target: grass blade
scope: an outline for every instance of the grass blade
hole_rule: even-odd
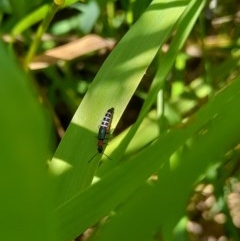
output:
[[[113,118],[112,127],[114,127],[119,119],[141,80],[146,70],[159,49],[171,32],[178,19],[186,7],[185,2],[173,1],[166,1],[153,1],[151,5],[119,43],[110,55],[98,73],[75,115],[63,139],[60,144],[50,165],[50,171],[53,175],[56,181],[56,195],[58,198],[58,205],[72,197],[76,193],[90,184],[96,169],[100,155],[98,156],[89,164],[88,161],[96,152],[96,141],[94,138],[98,126],[107,109],[114,107],[115,113]]]

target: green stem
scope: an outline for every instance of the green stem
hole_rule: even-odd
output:
[[[57,11],[59,10],[62,5],[63,4],[58,4],[54,1],[49,10],[46,16],[38,28],[36,35],[32,43],[24,61],[24,68],[27,72],[29,64],[30,63],[38,48],[41,41],[42,36],[46,31],[49,25]]]

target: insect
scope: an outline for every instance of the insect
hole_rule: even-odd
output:
[[[104,117],[102,121],[100,127],[99,125],[98,137],[97,135],[98,140],[97,145],[97,150],[98,152],[87,162],[90,162],[98,153],[103,154],[109,158],[110,160],[111,158],[104,153],[103,152],[103,147],[105,138],[106,140],[106,135],[109,133],[112,119],[113,117],[114,112],[114,108],[113,107],[109,109],[108,108],[107,112]]]

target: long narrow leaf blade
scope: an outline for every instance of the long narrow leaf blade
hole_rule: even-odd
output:
[[[171,32],[178,19],[186,7],[185,2],[171,1],[155,0],[119,43],[103,65],[77,111],[50,165],[50,172],[54,175],[56,182],[56,196],[58,196],[58,205],[71,198],[76,193],[90,184],[96,169],[100,155],[97,155],[89,165],[88,160],[92,158],[96,152],[96,141],[94,138],[97,128],[107,109],[114,107],[115,109],[112,125],[114,127],[119,119],[128,103],[133,95],[145,72],[157,52]]]

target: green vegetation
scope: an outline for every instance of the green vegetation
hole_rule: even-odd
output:
[[[0,185],[1,189],[0,240],[51,241],[92,240],[96,241],[165,240],[208,240],[209,236],[217,240],[238,240],[240,224],[236,218],[239,214],[240,197],[239,192],[240,123],[239,22],[236,0],[222,2],[193,0],[189,1],[171,0],[98,1],[94,0],[78,2],[74,0],[36,1],[5,0],[0,2],[1,41],[0,46],[0,67],[1,151]],[[112,106],[115,110],[111,126],[111,133],[105,141],[103,155],[97,154],[96,137],[100,123],[106,112]]]

